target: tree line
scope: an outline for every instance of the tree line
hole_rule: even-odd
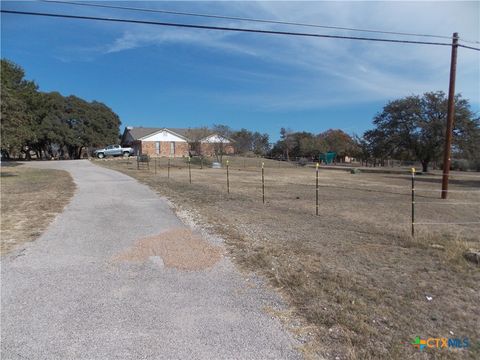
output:
[[[375,116],[373,120],[374,128],[365,132],[362,136],[355,135],[351,136],[340,130],[330,130],[317,134],[306,132],[294,132],[284,128],[280,129],[280,140],[275,143],[269,153],[270,156],[287,160],[294,158],[304,158],[318,161],[320,154],[330,151],[336,152],[338,161],[346,156],[355,158],[365,163],[384,165],[386,160],[418,161],[422,163],[423,171],[427,171],[431,163],[440,163],[443,157],[446,129],[447,107],[447,98],[444,92],[426,92],[421,96],[414,95],[388,102],[380,113]],[[452,164],[460,170],[475,170],[480,171],[480,118],[472,111],[468,101],[457,94],[455,98],[455,118],[453,134],[452,156],[454,160]]]
[[[358,146],[356,142],[352,137],[341,130],[337,130],[331,129],[317,135],[307,132],[296,132],[283,128],[280,130],[281,139],[274,144],[269,143],[269,135],[266,133],[253,132],[244,128],[237,130],[232,130],[228,125],[215,125],[207,131],[216,133],[228,139],[233,140],[233,145],[235,149],[235,153],[241,155],[254,155],[286,160],[294,160],[300,158],[306,158],[312,160],[318,160],[320,154],[330,151],[336,152],[338,157],[352,156],[358,153]],[[227,144],[218,144],[220,154],[222,151],[221,146]]]
[[[1,59],[1,146],[2,158],[30,158],[33,152],[37,158],[46,158],[59,157],[76,159],[81,157],[84,151],[90,147],[98,147],[110,143],[117,143],[119,138],[119,127],[121,123],[119,117],[105,104],[95,101],[89,102],[72,95],[66,97],[57,92],[40,92],[35,82],[26,80],[24,71],[21,67],[6,59]]]
[[[194,134],[190,134],[191,138],[199,139],[209,134],[214,133],[228,140],[233,140],[232,144],[235,150],[235,154],[244,155],[267,156],[270,151],[269,135],[266,133],[261,133],[256,131],[252,131],[242,128],[239,130],[234,130],[227,125],[219,124],[215,124],[210,128],[201,128],[193,130]],[[225,143],[217,143],[214,150],[217,157],[224,154],[224,148],[229,144]]]
[[[332,129],[316,134],[304,131],[300,132],[295,132],[281,127],[280,133],[281,137],[273,146],[269,154],[272,158],[281,158],[288,161],[293,159],[303,158],[318,161],[320,154],[328,152],[335,152],[337,160],[347,156],[354,157],[357,153],[357,145],[354,139],[343,131],[338,129]]]

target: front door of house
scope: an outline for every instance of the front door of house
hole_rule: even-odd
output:
[[[156,155],[159,155],[160,153],[160,142],[157,141],[155,144],[155,151]]]
[[[175,156],[175,142],[170,142],[170,156],[173,156],[171,157]]]

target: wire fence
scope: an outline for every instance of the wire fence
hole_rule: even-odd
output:
[[[476,194],[480,195],[480,190],[470,189],[466,190],[456,189],[449,190],[450,193],[469,197],[467,199],[433,200],[431,194],[441,194],[442,190],[419,187],[418,175],[413,167],[408,177],[411,181],[410,189],[405,185],[398,185],[384,184],[377,186],[370,184],[359,184],[355,187],[338,185],[334,183],[327,183],[320,181],[319,175],[322,171],[322,167],[317,163],[314,168],[304,167],[307,175],[312,170],[311,183],[282,181],[282,186],[301,186],[312,189],[312,206],[315,215],[320,217],[319,208],[320,199],[319,189],[324,188],[365,192],[379,192],[386,196],[396,196],[394,201],[398,201],[397,197],[404,198],[406,204],[410,203],[411,211],[410,222],[411,236],[415,237],[418,226],[426,227],[431,226],[480,226],[480,221],[468,221],[464,220],[452,221],[439,221],[434,219],[417,221],[418,215],[422,215],[423,206],[459,207],[466,206],[474,210],[478,206],[477,216],[480,212],[480,197],[475,198]],[[220,167],[217,171],[224,172],[225,192],[229,195],[231,191],[231,170],[241,170],[252,173],[258,173],[258,185],[261,189],[261,200],[264,205],[269,196],[266,190],[267,186],[272,187],[274,180],[270,178],[266,186],[266,176],[268,172],[275,172],[277,168],[283,170],[290,169],[294,170],[296,165],[286,162],[274,160],[253,158],[240,158],[231,157],[223,159],[219,159]],[[189,158],[144,158],[138,157],[135,161],[127,160],[127,167],[133,166],[140,171],[152,171],[149,166],[153,166],[153,175],[165,174],[168,180],[171,176],[171,170],[186,170],[184,175],[190,185],[195,183],[195,178],[192,174],[192,170],[204,170],[212,167],[212,160],[193,161]],[[379,200],[362,199],[362,203],[381,204],[390,204],[394,200],[384,198]],[[480,175],[465,174],[465,178],[478,180],[480,185]],[[217,172],[215,177],[207,182],[211,183],[219,180]],[[442,175],[430,174],[429,178],[438,178]],[[407,178],[402,174],[398,174],[397,178]],[[426,175],[422,175],[420,179],[425,179]],[[456,178],[461,177],[455,173]]]
[[[416,209],[416,205],[425,205],[430,204],[446,206],[463,206],[467,205],[472,206],[480,206],[480,202],[465,201],[461,202],[460,201],[454,202],[442,200],[440,201],[426,201],[416,202],[416,196],[419,191],[432,192],[432,191],[441,193],[446,190],[421,189],[415,188],[416,173],[415,168],[411,168],[411,173],[411,236],[415,238],[415,232],[416,226],[436,226],[440,225],[444,226],[457,225],[480,225],[480,221],[465,221],[457,222],[453,221],[449,222],[437,222],[433,220],[431,221],[417,222],[415,221]],[[462,194],[473,193],[480,193],[480,191],[472,190],[451,190],[448,192],[464,193]],[[478,176],[475,177],[480,180]]]

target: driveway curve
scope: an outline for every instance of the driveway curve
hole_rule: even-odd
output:
[[[96,166],[87,161],[35,162],[27,166],[56,168],[69,171],[78,187],[72,201],[37,240],[22,246],[1,258],[1,358],[6,359],[272,359],[296,359],[301,357],[296,349],[299,344],[282,328],[281,324],[263,311],[266,306],[275,306],[279,300],[271,292],[246,280],[235,268],[227,257],[223,257],[212,267],[194,271],[184,271],[165,266],[156,256],[143,262],[113,261],[115,257],[134,247],[139,240],[185,227],[168,206],[168,202],[145,186],[125,175]]]

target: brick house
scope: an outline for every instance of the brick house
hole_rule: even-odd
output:
[[[216,152],[220,151],[224,154],[230,155],[234,153],[233,141],[230,139],[222,136],[218,134],[213,133],[199,140],[200,144],[201,154],[205,156],[214,156]]]
[[[234,150],[231,139],[228,139],[206,129],[184,129],[162,128],[126,127],[121,140],[121,145],[134,148],[135,154],[147,154],[151,156],[168,157],[184,157],[192,155],[214,156],[216,151],[221,151],[225,154],[233,154]]]
[[[189,156],[189,143],[187,138],[181,134],[166,128],[146,128],[140,127],[136,128],[132,127],[126,127],[121,140],[122,146],[128,146],[134,148],[135,154],[147,154],[151,156],[172,157],[182,157]]]

